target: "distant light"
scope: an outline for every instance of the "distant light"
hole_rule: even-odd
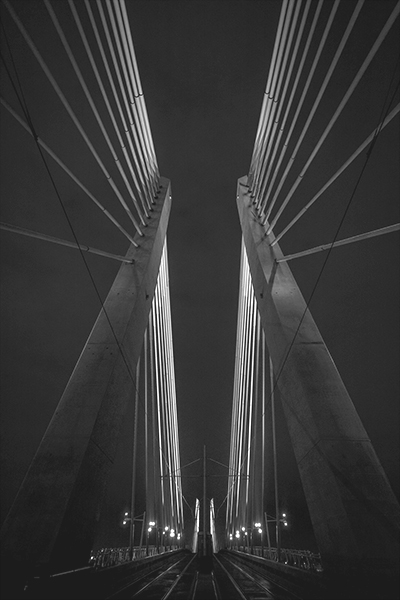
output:
[[[180,539],[181,538],[181,534],[179,533],[178,532],[177,539]]]
[[[249,535],[248,534],[247,530],[245,533],[245,536]]]
[[[152,529],[150,526],[148,529],[148,532],[151,532],[152,530]]]
[[[125,525],[126,524],[126,520],[123,520],[122,524]]]
[[[229,537],[230,537],[230,538],[231,540],[233,536],[232,535],[231,533]]]
[[[172,530],[170,533],[170,537],[175,537],[175,534]]]
[[[288,523],[286,522],[284,522],[284,526],[288,526]]]
[[[255,523],[255,525],[253,525],[257,528],[260,528],[261,527],[261,523]]]
[[[239,531],[238,533],[237,531],[235,537],[238,538],[240,537]]]
[[[149,523],[150,528],[151,527],[155,526],[156,523],[152,521],[150,522]]]
[[[259,527],[258,531],[261,535],[262,532],[262,529],[260,528]]]
[[[125,512],[125,516],[128,516],[128,512]]]
[[[165,531],[168,531],[169,530],[169,526],[165,526]]]
[[[245,531],[245,527],[242,527],[242,531],[244,532]]]
[[[286,513],[282,513],[282,516],[285,517],[286,517]]]

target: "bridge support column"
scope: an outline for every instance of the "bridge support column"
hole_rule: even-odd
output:
[[[314,321],[308,309],[306,313],[281,374],[280,369],[307,306],[286,262],[276,263],[275,259],[283,256],[277,243],[271,248],[272,234],[268,236],[256,217],[244,176],[238,183],[237,201],[240,219],[254,290],[269,351],[276,376],[280,373],[278,384],[290,435],[317,543],[319,547],[325,569],[342,573],[349,571],[382,572],[394,573],[398,568],[398,539],[400,516],[399,506],[366,432]]]
[[[7,574],[7,565],[17,569],[19,579],[23,581],[23,573],[42,567],[49,573],[87,565],[98,522],[103,492],[116,452],[121,424],[127,408],[135,393],[135,368],[139,359],[158,274],[171,206],[170,182],[161,177],[159,195],[143,237],[136,237],[139,248],[130,247],[126,257],[134,259],[134,264],[122,264],[104,305],[108,317],[101,311],[78,361],[2,529],[3,574]],[[115,333],[111,330],[109,320]]]

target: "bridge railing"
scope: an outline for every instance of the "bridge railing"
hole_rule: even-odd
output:
[[[322,572],[321,555],[307,550],[289,549],[280,549],[280,561],[279,558],[277,549],[272,547],[253,546],[252,548],[249,546],[231,546],[232,549],[262,557],[272,561],[310,571],[318,572]]]
[[[132,550],[132,559],[130,556],[130,547],[110,548],[104,548],[92,553],[89,562],[89,566],[98,569],[104,568],[143,558],[147,556],[152,556],[173,550],[176,550],[180,547],[176,545],[166,546],[152,546],[135,547]]]

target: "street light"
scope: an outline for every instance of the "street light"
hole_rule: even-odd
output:
[[[254,527],[260,535],[261,547],[261,555],[263,558],[264,554],[264,538],[263,534],[262,523],[260,522],[256,522],[255,524],[254,522]]]
[[[154,521],[150,521],[148,524],[148,526],[146,534],[146,554],[148,557],[149,551],[149,536],[156,524]]]
[[[251,527],[251,554],[255,553],[254,552],[254,534],[256,530],[257,532],[261,534],[262,533],[261,524],[260,522],[256,522],[253,525],[252,529]]]
[[[124,526],[129,522],[130,522],[129,533],[129,557],[131,561],[133,559],[133,555],[134,533],[134,524],[135,518],[129,516],[129,512],[125,512],[124,517],[122,523]]]
[[[284,527],[288,527],[287,513],[283,512],[279,518],[275,517],[275,518],[271,516],[264,512],[265,518],[265,524],[267,533],[268,541],[268,546],[271,547],[269,536],[268,525],[269,522],[274,522],[276,525],[276,539],[277,549],[278,561],[280,560],[280,556],[281,542],[280,537],[281,523]]]

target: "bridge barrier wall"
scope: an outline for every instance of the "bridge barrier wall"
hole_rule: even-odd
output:
[[[243,561],[251,563],[252,567],[257,567],[264,572],[267,570],[272,577],[275,573],[278,575],[283,575],[294,582],[302,581],[304,583],[315,584],[319,582],[322,584],[322,574],[315,571],[309,571],[302,568],[279,562],[237,550],[225,550],[220,552],[226,552],[231,555],[235,555]]]
[[[252,546],[245,546],[243,549],[243,546],[232,545],[227,549],[241,551],[245,553],[258,556],[269,560],[275,563],[296,567],[306,571],[319,573],[323,571],[320,555],[307,550],[287,549],[280,549],[281,560],[279,562],[277,548],[272,547]]]
[[[143,574],[150,570],[159,563],[168,564],[173,561],[180,555],[187,554],[189,550],[179,549],[169,551],[151,556],[100,569],[92,567],[87,567],[64,573],[56,574],[49,577],[34,578],[28,585],[24,597],[30,600],[70,600],[77,597],[81,600],[101,600],[112,594],[137,572]]]
[[[162,554],[168,551],[177,550],[181,548],[179,545],[158,546],[150,545],[149,546],[135,547],[132,550],[132,559],[130,556],[130,547],[108,548],[102,548],[96,552],[92,552],[91,557],[88,565],[97,569],[106,568],[135,560],[146,558],[146,557],[155,555]]]
[[[311,600],[399,600],[399,581],[397,577],[389,573],[384,577],[375,575],[372,571],[368,577],[361,571],[337,573],[309,571],[301,568],[249,554],[242,551],[232,550],[222,550],[219,554],[226,554],[235,561],[245,564],[278,584],[282,583],[282,577],[285,582],[285,587],[300,597],[306,597]]]

